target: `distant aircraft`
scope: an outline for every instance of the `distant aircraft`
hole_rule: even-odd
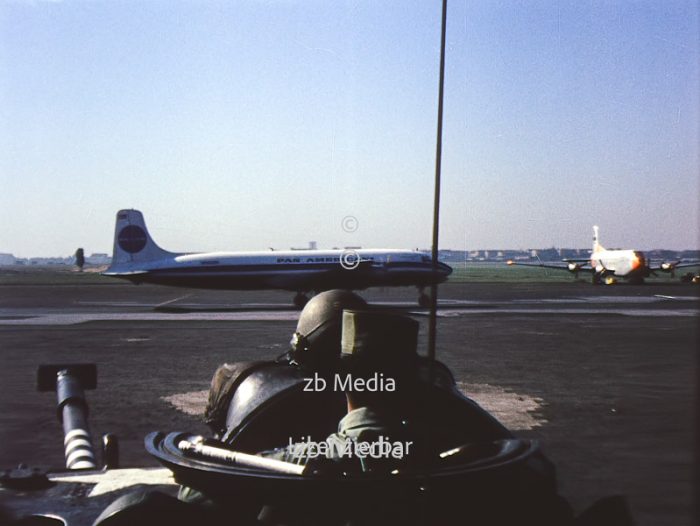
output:
[[[190,253],[174,253],[161,249],[151,238],[146,228],[142,212],[135,210],[121,210],[117,213],[112,264],[102,275],[126,279],[137,284],[142,282],[173,286],[214,289],[245,290],[280,289],[297,292],[293,304],[303,306],[308,300],[307,294],[336,288],[355,290],[379,286],[417,286],[420,292],[418,303],[422,306],[428,306],[429,298],[423,291],[424,287],[445,281],[453,269],[447,265],[438,261],[437,272],[433,272],[432,257],[426,252],[390,249],[302,250],[282,251]]]
[[[607,250],[599,243],[599,226],[593,226],[594,235],[592,252],[589,259],[564,259],[567,265],[536,263],[526,263],[509,260],[507,265],[533,266],[563,270],[567,270],[578,276],[579,271],[584,270],[592,271],[592,284],[614,284],[618,278],[623,278],[632,283],[642,284],[648,276],[656,275],[656,271],[666,272],[674,276],[677,268],[696,266],[700,265],[700,262],[662,262],[656,266],[650,265],[641,251],[633,250]]]

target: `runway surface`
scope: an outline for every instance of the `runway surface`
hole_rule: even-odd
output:
[[[522,436],[539,439],[556,466],[562,492],[580,511],[598,498],[613,494],[626,494],[639,525],[691,525],[696,369],[700,307],[698,286],[677,284],[595,287],[583,283],[531,284],[494,283],[448,284],[441,287],[438,332],[438,357],[452,369],[462,389]],[[143,450],[143,435],[152,430],[207,432],[198,417],[212,373],[222,361],[270,359],[285,351],[299,312],[290,307],[290,292],[233,292],[183,290],[116,283],[105,285],[10,285],[0,287],[0,386],[0,468],[20,463],[62,466],[62,434],[56,418],[54,395],[35,392],[35,370],[38,363],[91,361],[98,364],[98,389],[88,394],[94,436],[107,432],[119,434],[124,465],[155,465]],[[415,289],[375,289],[361,294],[372,303],[401,309],[421,320],[421,349],[425,349],[427,311],[417,308]]]

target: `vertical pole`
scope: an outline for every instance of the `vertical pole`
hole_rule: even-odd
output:
[[[444,83],[445,55],[446,24],[447,0],[443,0],[442,7],[441,42],[440,57],[439,80],[438,108],[436,154],[434,198],[432,244],[432,264],[433,278],[431,286],[428,350],[428,356],[431,362],[435,360],[436,350],[436,327],[438,260],[439,222],[440,192],[442,138]]]
[[[442,5],[441,38],[439,75],[438,110],[434,193],[432,251],[432,277],[430,301],[428,345],[429,371],[429,385],[433,385],[434,379],[436,348],[436,335],[438,260],[440,187],[441,167],[443,109],[445,50],[447,0],[443,0]],[[428,491],[424,496],[422,511],[422,522],[428,523],[430,518],[428,513],[431,496]],[[430,472],[425,472],[426,483],[430,477]],[[430,488],[430,484],[426,484],[426,488]]]

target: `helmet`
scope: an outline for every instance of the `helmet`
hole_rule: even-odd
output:
[[[342,315],[344,309],[359,309],[366,308],[367,304],[361,297],[349,291],[341,290],[330,290],[314,296],[306,305],[300,315],[296,330],[291,340],[291,348],[289,355],[290,361],[316,369],[322,369],[331,367],[336,364],[340,356],[341,344]]]
[[[417,340],[419,329],[419,322],[407,316],[389,311],[348,310],[343,311],[341,347],[341,370],[362,377],[380,372],[393,376],[411,374],[417,370]]]

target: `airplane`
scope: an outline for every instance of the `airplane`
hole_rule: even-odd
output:
[[[420,292],[418,302],[421,307],[429,306],[429,297],[422,289],[435,283],[443,283],[452,272],[451,267],[439,261],[434,272],[431,254],[417,250],[379,249],[354,249],[189,253],[173,253],[160,248],[149,235],[142,212],[125,208],[117,212],[112,263],[102,274],[107,276],[125,279],[137,284],[146,283],[195,288],[238,290],[254,290],[273,289],[295,291],[294,305],[301,308],[308,300],[307,294],[337,288],[353,290],[379,286],[416,286]]]
[[[620,277],[634,284],[641,284],[648,276],[656,276],[657,271],[669,273],[674,277],[676,268],[699,266],[700,262],[684,262],[680,260],[673,262],[662,262],[657,266],[650,265],[642,251],[634,250],[607,250],[599,243],[599,226],[592,226],[594,231],[592,252],[589,259],[566,259],[562,260],[567,265],[553,264],[516,262],[512,260],[507,261],[508,265],[530,266],[567,270],[577,277],[580,270],[591,270],[592,284],[615,284]]]

